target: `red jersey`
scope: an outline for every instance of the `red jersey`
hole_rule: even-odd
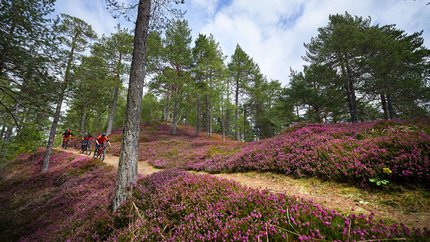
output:
[[[97,137],[97,140],[99,144],[103,144],[105,141],[109,141],[108,138],[108,136],[103,136],[101,135]]]
[[[86,136],[82,139],[88,141],[89,141],[93,139],[93,137],[91,136]]]

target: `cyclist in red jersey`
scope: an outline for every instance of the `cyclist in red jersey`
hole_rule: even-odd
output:
[[[95,141],[96,141],[96,145],[94,154],[95,156],[97,151],[100,146],[104,146],[104,142],[106,142],[110,145],[108,146],[111,147],[111,145],[108,139],[108,135],[107,137],[106,133],[102,133],[101,135],[97,137]]]

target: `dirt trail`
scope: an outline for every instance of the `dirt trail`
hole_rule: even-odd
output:
[[[352,186],[344,185],[333,182],[324,182],[313,178],[301,179],[294,179],[284,175],[270,173],[247,172],[243,173],[219,174],[213,174],[213,176],[227,179],[235,181],[242,185],[252,188],[259,189],[264,189],[272,192],[301,197],[318,203],[330,209],[338,210],[346,214],[353,212],[358,214],[362,213],[366,214],[375,213],[375,218],[385,220],[389,222],[403,223],[409,226],[430,228],[430,211],[414,211],[410,212],[392,206],[381,204],[381,197],[374,193],[365,191]],[[142,175],[148,175],[162,170],[153,167],[146,161],[139,161],[138,169],[138,173]],[[104,162],[117,168],[119,157],[107,154]],[[56,149],[80,155],[80,151],[71,148],[66,150]],[[192,172],[196,174],[209,174],[204,172]]]
[[[142,175],[149,175],[156,172],[160,171],[160,169],[155,168],[144,161],[139,161],[138,168],[138,173]],[[118,156],[114,156],[107,153],[103,162],[116,168],[118,168],[119,161],[119,157]],[[79,150],[71,148],[66,149],[66,150],[59,148],[54,148],[59,151],[63,151],[73,153],[77,155],[86,156],[88,156],[84,154],[81,154]],[[93,153],[89,156],[92,157]],[[107,150],[107,152],[109,148],[108,146]]]

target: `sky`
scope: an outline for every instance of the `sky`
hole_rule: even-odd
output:
[[[328,23],[329,14],[342,14],[346,11],[352,15],[372,18],[372,24],[382,25],[393,24],[410,34],[423,30],[424,45],[430,49],[430,9],[429,0],[297,0],[185,0],[185,4],[180,5],[180,8],[186,11],[185,17],[192,31],[193,41],[200,34],[213,34],[216,41],[218,41],[223,52],[228,58],[233,54],[237,44],[259,65],[262,73],[270,80],[278,80],[285,85],[289,82],[290,68],[300,72],[307,63],[302,58],[305,54],[304,43],[308,43],[312,37],[317,36],[319,27],[325,27]],[[57,0],[56,13],[65,13],[82,19],[91,25],[99,35],[108,34],[115,32],[115,27],[121,20],[122,26],[133,29],[133,23],[114,18],[106,8],[105,0]]]

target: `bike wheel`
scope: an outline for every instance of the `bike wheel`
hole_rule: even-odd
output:
[[[89,157],[90,156],[92,152],[90,147],[87,147],[86,149],[86,153]]]
[[[100,160],[103,161],[104,161],[105,157],[105,152],[106,152],[104,149],[100,155]]]

